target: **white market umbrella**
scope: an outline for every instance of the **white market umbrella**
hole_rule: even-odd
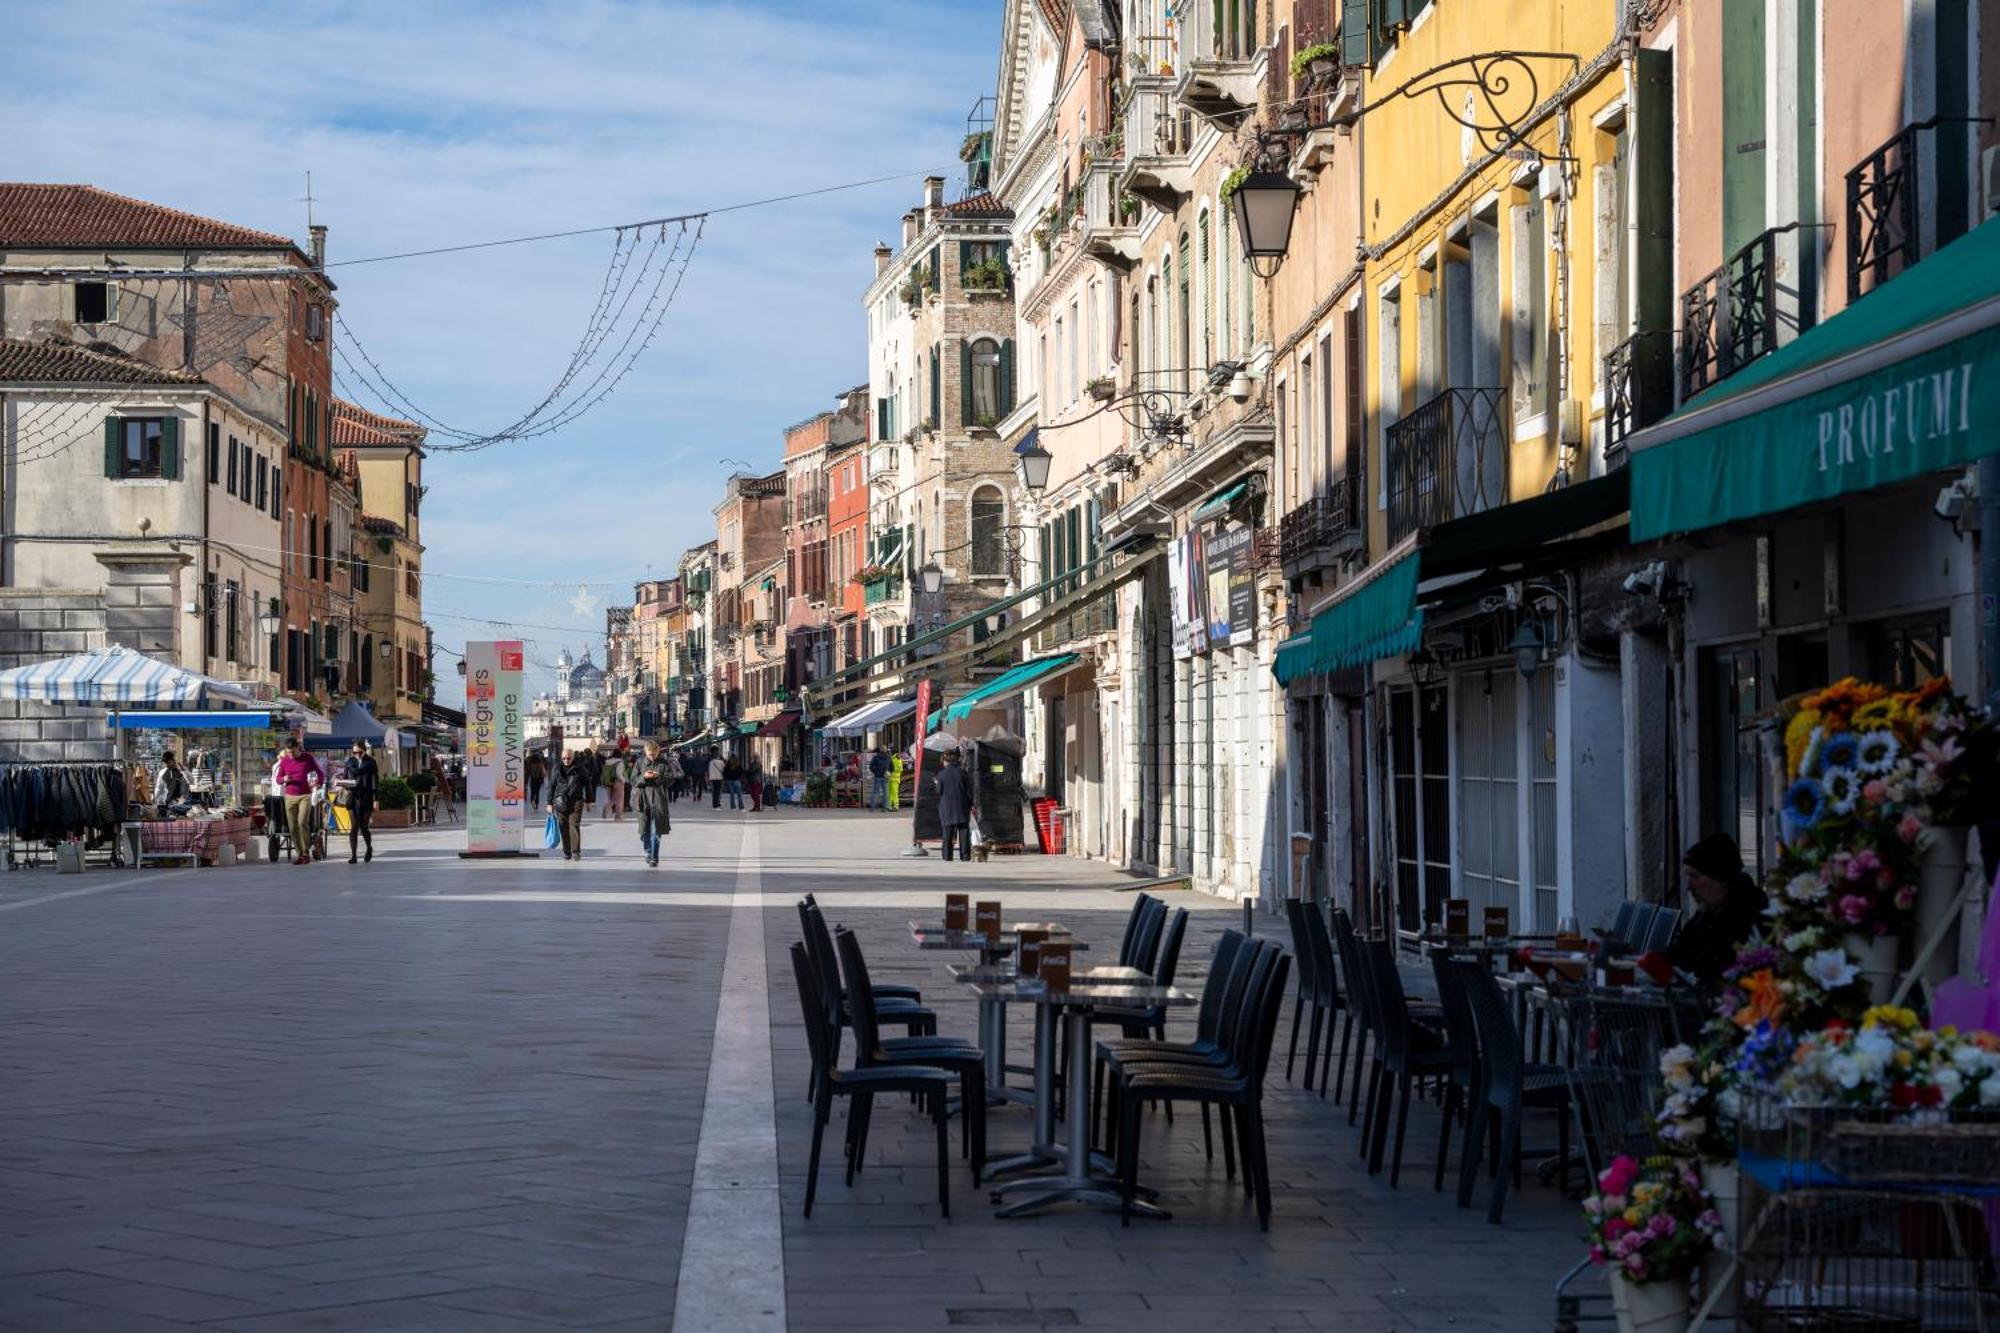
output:
[[[226,705],[252,706],[258,702],[247,690],[117,645],[77,655],[0,671],[0,699],[109,706],[114,708],[175,706],[198,708]]]

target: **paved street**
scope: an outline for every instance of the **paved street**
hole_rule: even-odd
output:
[[[1097,866],[1028,856],[965,869],[899,858],[905,823],[847,812],[739,815],[680,806],[665,866],[646,870],[631,826],[588,825],[584,861],[461,862],[454,832],[384,834],[374,865],[0,876],[0,1069],[0,1328],[311,1330],[388,1329],[1015,1327],[1545,1329],[1553,1281],[1577,1252],[1575,1211],[1531,1182],[1498,1229],[1429,1192],[1437,1120],[1419,1110],[1400,1192],[1361,1171],[1344,1113],[1275,1079],[1270,1104],[1276,1214],[1269,1234],[1201,1152],[1198,1127],[1148,1117],[1146,1167],[1177,1218],[1123,1229],[1114,1217],[1074,1211],[1003,1223],[956,1173],[951,1220],[937,1216],[928,1125],[895,1105],[878,1108],[868,1167],[850,1191],[829,1163],[813,1220],[800,1218],[807,1140],[803,1039],[786,949],[798,932],[792,903],[807,889],[863,937],[882,977],[921,983],[948,1032],[973,1033],[973,1011],[943,979],[942,956],[908,949],[904,922],[934,910],[945,887],[976,883],[1009,905],[1057,916],[1102,950],[1114,946],[1131,896]],[[1189,985],[1236,909],[1190,893]],[[1027,1114],[1010,1108],[991,1121],[996,1151],[1022,1141]]]

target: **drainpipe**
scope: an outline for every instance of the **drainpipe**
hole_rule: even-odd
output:
[[[1983,698],[1990,708],[2000,703],[2000,455],[1989,454],[1979,460],[1977,471],[1979,530],[1978,582],[1981,615],[1980,637]]]

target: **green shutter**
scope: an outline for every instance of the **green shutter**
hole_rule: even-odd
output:
[[[934,247],[930,253],[929,260],[931,283],[934,290],[942,291],[941,276],[941,252],[942,248],[941,244]]]
[[[1641,338],[1634,347],[1638,400],[1654,420],[1673,404],[1673,330],[1676,310],[1674,184],[1674,56],[1671,50],[1640,49],[1635,56],[1634,107],[1631,135],[1637,218],[1634,251],[1636,332],[1653,335]]]
[[[999,412],[1003,417],[1012,412],[1015,406],[1014,359],[1014,340],[1003,339],[1000,346],[999,379]]]
[[[104,468],[106,477],[115,479],[120,476],[122,420],[115,416],[106,416],[104,423]]]
[[[1730,257],[1766,228],[1766,71],[1767,21],[1766,6],[1753,0],[1733,0],[1723,5],[1722,177],[1723,254]]]
[[[1372,0],[1342,0],[1341,48],[1343,64],[1353,67],[1372,67],[1371,16]]]
[[[929,365],[929,412],[928,423],[933,429],[942,425],[941,402],[941,360],[939,346],[935,344],[930,350]]]
[[[161,476],[169,480],[175,480],[180,478],[180,421],[176,416],[164,417],[161,424]]]
[[[973,372],[973,358],[971,341],[961,339],[961,393],[962,425],[970,426],[974,423],[972,382]]]
[[[889,400],[885,398],[877,398],[877,440],[886,440],[889,436],[890,431],[889,418]]]
[[[959,258],[959,277],[963,280],[972,263],[972,242],[962,239],[958,242]]]

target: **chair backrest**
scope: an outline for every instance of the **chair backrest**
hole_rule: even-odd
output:
[[[1496,981],[1483,965],[1474,960],[1453,960],[1451,965],[1457,972],[1473,1018],[1478,1040],[1480,1064],[1489,1101],[1498,1104],[1518,1095],[1524,1074],[1522,1047],[1506,999]]]
[[[1308,909],[1304,899],[1285,899],[1284,906],[1291,937],[1293,955],[1296,960],[1301,992],[1315,991],[1314,953],[1308,937],[1307,915]]]
[[[1648,903],[1636,903],[1633,907],[1623,939],[1636,951],[1643,951],[1657,911],[1656,905]]]
[[[1610,937],[1617,940],[1629,942],[1629,929],[1637,904],[1629,900],[1620,904],[1608,932]]]
[[[1138,927],[1148,904],[1155,900],[1150,895],[1142,892],[1137,895],[1127,919],[1118,954],[1117,966],[1134,966],[1132,955]]]
[[[1214,1043],[1216,1039],[1235,963],[1247,939],[1240,931],[1226,929],[1213,948],[1200,1002],[1197,1011],[1196,1040]]]
[[[1133,945],[1130,965],[1151,975],[1155,970],[1167,911],[1165,901],[1153,898],[1147,905],[1138,926]]]
[[[1231,998],[1233,1006],[1224,1029],[1221,1049],[1232,1065],[1247,1071],[1254,1066],[1264,993],[1278,961],[1286,957],[1285,952],[1270,941],[1253,940],[1240,957],[1238,971],[1243,974],[1243,982]]]
[[[846,983],[849,1023],[856,1038],[856,1067],[861,1068],[878,1062],[881,1051],[874,999],[865,961],[857,939],[851,930],[841,928],[835,932],[835,942]]]
[[[1664,950],[1670,945],[1677,930],[1681,915],[1678,908],[1661,907],[1656,910],[1651,929],[1641,951]]]
[[[1358,1011],[1364,1026],[1372,1026],[1365,986],[1359,975],[1362,965],[1358,955],[1357,938],[1350,915],[1345,909],[1336,907],[1330,914],[1333,950],[1338,962],[1340,983],[1345,987],[1352,1006]]]
[[[1393,947],[1387,939],[1370,939],[1359,943],[1370,1001],[1374,1011],[1374,1023],[1382,1048],[1384,1061],[1391,1067],[1400,1070],[1406,1067],[1411,1048],[1410,1024],[1406,994],[1402,985]]]
[[[1275,1038],[1291,961],[1281,950],[1273,949],[1267,951],[1273,958],[1273,965],[1263,992],[1249,1073],[1252,1088],[1260,1095],[1267,1074],[1275,1043]]]
[[[1186,908],[1173,910],[1165,931],[1156,967],[1153,972],[1155,983],[1161,986],[1173,985],[1177,973],[1179,957],[1183,948],[1189,913]]]
[[[801,1005],[801,1013],[816,1082],[825,1079],[832,1064],[828,1033],[819,992],[819,984],[804,944],[795,943],[789,947]]]
[[[1309,953],[1302,957],[1301,967],[1310,978],[1318,993],[1329,1003],[1337,1002],[1341,989],[1341,976],[1336,967],[1334,949],[1326,919],[1316,903],[1303,904],[1304,925]]]
[[[1462,981],[1454,965],[1457,960],[1443,950],[1432,953],[1433,972],[1444,1018],[1448,1053],[1451,1059],[1453,1078],[1461,1083],[1469,1084],[1477,1061],[1477,1032]]]
[[[820,983],[823,1002],[827,1007],[829,1020],[838,1032],[846,1002],[833,937],[822,912],[816,905],[801,902],[798,909],[810,963]]]

